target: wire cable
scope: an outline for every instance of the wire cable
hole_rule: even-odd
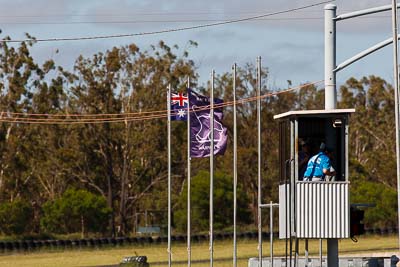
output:
[[[3,25],[63,25],[86,24],[128,24],[151,23],[183,23],[206,22],[227,22],[232,21],[227,19],[181,19],[177,20],[173,19],[171,20],[124,20],[116,21],[118,20],[111,21],[113,20],[107,21],[81,21],[49,22],[32,21],[20,22],[8,22],[6,21],[0,22]],[[325,18],[321,17],[291,17],[289,18],[264,18],[254,19],[251,21],[281,21],[302,20],[321,20]]]
[[[119,38],[139,36],[152,35],[160,34],[164,33],[168,33],[198,29],[219,26],[236,23],[258,19],[292,12],[301,10],[325,4],[335,1],[336,0],[328,0],[312,4],[280,11],[249,17],[220,22],[205,24],[194,26],[162,30],[156,31],[136,33],[126,34],[105,35],[101,36],[72,37],[70,38],[44,38],[42,39],[30,38],[19,40],[4,39],[0,40],[0,42],[12,43],[23,42],[46,42],[69,41],[76,41],[89,40],[104,39]]]
[[[135,116],[142,117],[148,114],[153,115],[157,113],[166,113],[168,110],[156,110],[152,111],[129,112],[123,113],[115,113],[93,114],[69,114],[71,113],[63,114],[37,113],[32,113],[10,112],[6,111],[0,112],[0,119],[4,115],[11,115],[16,117],[21,116],[27,117],[28,116],[35,117],[39,116],[46,117],[66,117],[66,119],[72,120],[72,117],[80,118],[82,117],[87,119],[92,117],[95,121],[97,117],[123,117],[123,118]],[[278,91],[278,94],[285,92],[288,90],[290,91],[300,89],[309,85],[320,84],[323,80],[318,81],[311,82],[297,87],[293,87],[286,90]],[[237,103],[241,104],[246,102],[255,101],[258,97],[250,97],[241,100],[237,100]],[[216,108],[233,105],[234,101],[228,101],[221,104],[216,104],[215,106]],[[261,98],[265,98],[271,95],[262,95]],[[198,109],[199,110],[207,109],[203,107]],[[270,93],[273,95],[276,93]]]
[[[113,118],[108,117],[104,118],[79,118],[75,119],[67,118],[37,118],[37,116],[48,116],[48,114],[35,114],[13,113],[19,115],[14,117],[10,116],[9,117],[10,113],[4,112],[0,112],[0,122],[11,123],[36,124],[87,124],[110,123],[124,123],[136,121],[141,121],[164,118],[167,117],[167,110],[161,110],[159,111],[154,111],[154,115],[150,112],[143,113],[144,115],[129,116]],[[291,92],[296,90],[303,89],[311,85],[313,85],[324,82],[321,80],[304,84],[303,85],[287,89],[262,95],[259,98],[264,99],[268,97],[274,96]],[[251,97],[235,101],[238,104],[242,104],[255,101],[258,99],[258,97]],[[214,110],[215,109],[231,106],[234,104],[234,101],[228,101],[214,106]],[[203,107],[195,108],[195,111],[209,110],[211,106],[207,106]],[[9,116],[3,117],[4,115],[8,115]],[[132,114],[138,114],[137,112]]]
[[[182,19],[178,20],[174,19],[172,20],[124,20],[118,21],[114,20],[106,21],[77,21],[55,22],[42,22],[38,21],[18,22],[9,22],[5,21],[0,23],[4,25],[57,25],[94,24],[128,24],[151,23],[183,23],[206,22],[227,22],[232,20],[224,19]],[[302,21],[319,20],[323,20],[325,17],[282,17],[280,18],[261,18],[252,20],[253,22],[262,21]],[[362,17],[358,17],[357,19],[369,20],[390,18],[391,16],[380,15],[382,16],[374,15],[376,16]]]
[[[68,13],[63,13],[41,14],[40,15],[34,14],[14,15],[4,14],[0,15],[0,19],[5,18],[45,18],[76,17],[125,17],[148,16],[185,16],[208,15],[261,15],[265,13],[258,11],[230,11],[225,9],[222,11],[198,11],[194,12],[190,11],[170,12],[143,12],[121,13],[117,14],[107,13],[86,14]],[[320,13],[322,10],[305,10],[298,13]],[[351,9],[341,9],[342,12],[352,12],[357,10]]]
[[[145,114],[152,113],[163,113],[159,115],[149,114],[151,115],[142,115],[142,113],[131,113],[134,114],[139,114],[139,116],[127,116],[120,118],[98,118],[94,119],[90,118],[77,119],[65,118],[56,119],[50,118],[27,118],[27,116],[48,116],[48,114],[39,114],[13,113],[21,116],[13,117],[9,117],[5,119],[18,122],[24,121],[51,122],[77,122],[81,123],[112,122],[123,122],[127,120],[133,120],[148,119],[166,117],[166,110],[159,110],[161,111],[147,112]],[[311,85],[323,82],[321,81],[323,80],[309,83],[296,87],[260,96],[261,99],[271,96],[277,95],[304,88]],[[243,104],[249,102],[255,101],[259,98],[255,97],[251,97],[236,101],[239,104]],[[215,105],[215,109],[229,106],[233,105],[233,101],[230,101]],[[195,111],[201,111],[208,110],[211,108],[208,106],[201,107],[195,108]],[[0,118],[7,113],[5,112],[1,112]],[[110,114],[113,115],[125,115],[123,114]],[[105,115],[103,114],[93,114],[96,115]],[[89,117],[94,115],[88,114]]]
[[[110,13],[83,14],[73,13],[63,13],[41,14],[25,14],[21,15],[1,14],[0,19],[5,18],[50,18],[71,17],[125,17],[150,16],[186,16],[211,15],[248,15],[246,16],[260,15],[264,14],[263,12],[251,10],[243,11],[234,11],[224,8],[223,10],[209,11],[201,10],[203,11],[194,11],[196,12],[185,10],[187,11],[171,12],[135,12],[114,14]],[[304,10],[297,13],[320,13],[322,10]],[[350,12],[357,11],[356,9],[339,9],[343,12]]]

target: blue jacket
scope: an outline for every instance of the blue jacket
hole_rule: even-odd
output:
[[[330,160],[328,156],[323,152],[319,152],[319,153],[310,158],[308,162],[306,172],[304,173],[304,177],[311,177],[309,178],[315,177],[319,177],[323,180],[324,176],[323,169],[329,170],[331,166]]]

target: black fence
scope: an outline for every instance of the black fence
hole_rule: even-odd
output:
[[[66,240],[30,240],[8,241],[0,241],[0,253],[16,252],[21,251],[48,250],[90,249],[93,248],[119,247],[124,246],[139,246],[153,244],[167,243],[168,241],[167,237],[156,237],[145,236],[141,237],[128,237],[106,238],[95,238]],[[371,229],[365,229],[365,235],[390,235],[397,234],[398,230],[397,228],[375,228]],[[258,239],[258,232],[244,232],[236,234],[238,239]],[[233,233],[214,233],[214,240],[227,240],[233,238]],[[208,235],[204,234],[205,235],[192,235],[192,242],[206,242],[210,239]],[[180,235],[170,237],[173,243],[186,243],[186,236]],[[263,239],[269,239],[271,233],[267,232],[262,232]],[[274,232],[274,237],[278,237],[278,232]]]

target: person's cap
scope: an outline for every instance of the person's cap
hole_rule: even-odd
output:
[[[326,145],[326,144],[322,142],[320,146],[320,151],[324,151],[331,152],[333,151],[333,149],[327,146]]]

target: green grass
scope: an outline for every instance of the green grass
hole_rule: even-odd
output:
[[[84,250],[48,251],[41,251],[29,253],[18,253],[0,256],[0,266],[9,266],[16,267],[21,266],[42,267],[93,266],[118,264],[125,256],[146,255],[151,266],[167,266],[167,248],[165,243],[160,245],[130,246],[116,248]],[[339,248],[341,254],[363,254],[379,252],[397,252],[397,236],[365,236],[360,238],[358,243],[354,243],[350,240],[339,240]],[[215,266],[219,267],[232,266],[232,241],[217,241],[214,245],[214,252]],[[248,257],[257,257],[257,240],[242,240],[238,242],[238,266],[247,266]],[[192,256],[193,266],[203,266],[208,265],[209,257],[208,243],[194,243],[192,246]],[[173,244],[173,266],[186,266],[187,256],[186,244]],[[274,243],[274,250],[275,256],[283,256],[285,251],[285,242],[277,240]],[[309,244],[309,249],[311,256],[317,256],[319,244],[317,240],[312,240]],[[263,245],[264,257],[269,256],[269,243],[264,241]],[[300,240],[300,254],[304,254],[304,242]],[[324,242],[324,250],[326,247],[326,242]]]

